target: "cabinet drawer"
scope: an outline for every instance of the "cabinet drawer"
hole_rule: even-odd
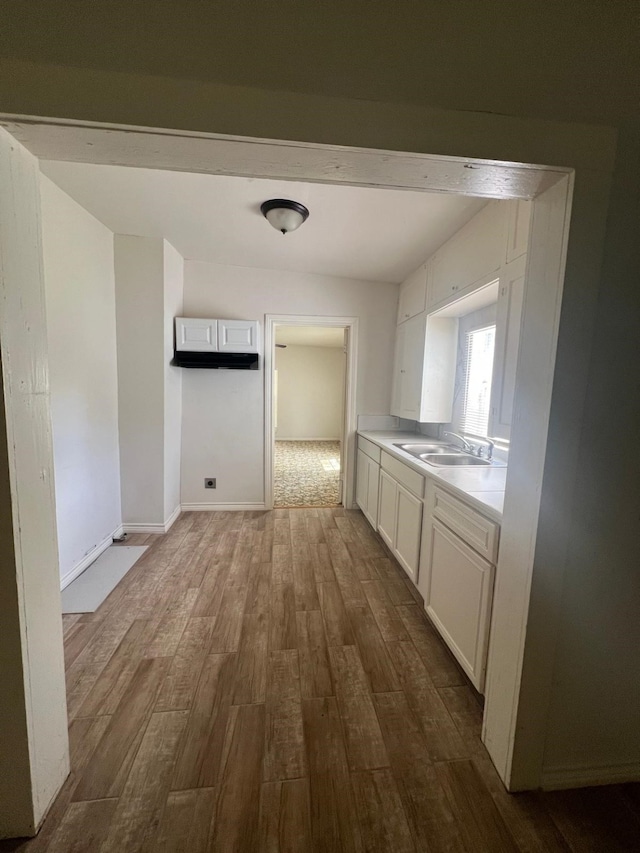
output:
[[[381,451],[380,447],[365,438],[361,436],[358,436],[358,449],[364,452],[367,456],[375,461],[375,462],[380,463]]]
[[[381,466],[394,477],[395,480],[400,483],[417,497],[422,498],[424,494],[424,477],[384,451],[381,451]]]
[[[499,526],[448,493],[436,487],[434,491],[432,515],[443,522],[471,547],[490,562],[495,564],[497,557],[499,534]]]

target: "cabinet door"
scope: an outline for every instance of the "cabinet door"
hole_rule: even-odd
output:
[[[402,323],[406,320],[423,312],[426,306],[427,276],[427,263],[424,263],[404,281],[400,288],[397,323]]]
[[[257,353],[259,350],[259,325],[257,321],[226,320],[218,320],[218,349],[222,352],[249,353]]]
[[[369,486],[368,482],[369,474],[368,458],[360,448],[357,452],[356,491],[356,502],[366,517],[368,513],[368,504]]]
[[[387,545],[393,550],[394,546],[396,529],[396,513],[397,491],[398,487],[396,481],[388,475],[385,471],[380,469],[379,486],[378,515],[377,528],[379,533]]]
[[[399,484],[397,488],[396,513],[396,531],[394,552],[395,556],[414,582],[417,583],[423,503]]]
[[[181,351],[204,352],[216,352],[218,347],[217,320],[186,318],[175,318],[176,350]]]
[[[411,318],[403,324],[404,330],[401,363],[400,400],[400,416],[408,419],[419,420],[422,392],[422,383],[425,352],[425,341],[426,317],[422,315]]]
[[[506,262],[509,263],[527,252],[531,217],[531,211],[532,203],[523,200],[509,202],[508,221],[508,231],[506,255]]]
[[[360,450],[358,450],[357,457],[356,502],[371,525],[376,529],[377,525],[378,501],[378,491],[379,465],[373,460]]]
[[[500,287],[497,308],[495,354],[491,398],[491,413],[490,434],[495,437],[509,440],[515,391],[517,360],[519,350],[520,328],[524,294],[526,254],[505,266],[501,274]]]
[[[374,530],[377,528],[380,467],[375,461],[367,457],[368,467],[368,480],[367,511],[366,515]]]
[[[478,691],[482,692],[484,687],[494,576],[494,567],[466,545],[453,533],[437,521],[433,519],[431,535],[430,570],[425,603],[426,610],[448,645]]]
[[[391,407],[390,411],[392,415],[402,417],[401,408],[401,397],[403,370],[404,341],[407,327],[403,324],[396,327],[396,333],[394,357],[392,393]]]
[[[454,300],[458,291],[464,290],[475,282],[479,282],[499,269],[504,262],[506,254],[506,213],[504,203],[492,202],[485,207],[433,255],[433,263],[428,308]]]

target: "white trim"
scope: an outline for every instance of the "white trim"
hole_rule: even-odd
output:
[[[162,534],[167,533],[179,516],[182,510],[182,506],[178,505],[165,521],[164,523],[123,523],[122,528],[123,532],[130,533],[143,533]]]
[[[181,513],[182,509],[180,504],[178,504],[170,515],[165,521],[164,526],[164,533],[168,532],[171,527],[177,519]]]
[[[280,436],[275,437],[275,441],[284,441],[307,442],[340,442],[341,440],[340,436],[330,437],[308,437],[302,438],[296,437]]]
[[[308,315],[280,315],[266,314],[265,319],[264,375],[264,452],[265,508],[273,509],[273,454],[275,439],[273,396],[273,376],[275,361],[275,326],[321,326],[346,328],[346,353],[344,421],[342,443],[342,503],[347,508],[355,508],[355,437],[357,428],[356,395],[358,341],[358,317],[339,317]]]
[[[123,529],[125,533],[146,533],[161,534],[165,533],[165,525],[162,523],[123,523]]]
[[[628,763],[630,764],[576,767],[570,768],[566,767],[547,770],[542,772],[541,786],[543,790],[556,790],[580,787],[587,787],[640,781],[640,763]]]
[[[40,158],[122,165],[269,178],[451,192],[494,197],[534,199],[532,237],[538,232],[535,249],[530,242],[529,265],[536,255],[536,275],[560,305],[564,267],[550,262],[542,241],[560,235],[554,228],[543,235],[540,194],[559,181],[567,187],[564,209],[567,223],[571,206],[572,169],[578,169],[582,189],[572,223],[576,235],[571,272],[574,283],[579,276],[583,294],[583,315],[571,326],[577,330],[578,344],[564,358],[564,369],[574,361],[574,422],[584,402],[596,298],[610,177],[615,151],[615,134],[611,129],[585,125],[533,122],[539,133],[531,133],[532,122],[507,117],[422,109],[416,112],[415,135],[400,134],[390,141],[390,151],[228,136],[12,115],[6,126]],[[564,532],[556,532],[548,518],[538,530],[538,517],[542,493],[540,473],[547,453],[547,422],[551,407],[546,367],[534,419],[514,423],[502,539],[518,545],[522,559],[500,557],[493,621],[503,623],[501,632],[492,631],[489,676],[495,688],[486,694],[485,733],[491,734],[487,746],[506,787],[539,788],[548,700],[551,689],[566,558]],[[352,141],[361,138],[360,126],[375,126],[374,118],[382,117],[386,127],[392,112],[403,132],[409,126],[405,107],[305,96],[296,101],[305,122],[303,135]],[[538,346],[539,355],[546,353],[553,374],[557,326],[541,308],[541,296],[531,287],[532,311],[526,310],[522,330],[525,338],[542,326],[549,346]],[[551,495],[571,498],[580,442],[570,442],[553,471],[546,471]],[[525,513],[517,505],[516,485],[526,484],[526,525],[513,523]],[[237,118],[225,112],[229,99],[216,90],[217,120]],[[596,247],[589,270],[580,267],[581,252],[587,248],[587,236]],[[569,427],[559,424],[567,406],[556,401],[554,411],[558,435],[569,435]],[[521,347],[517,380],[539,363],[539,357],[528,364]],[[333,105],[342,121],[348,105],[351,126],[325,120]],[[265,104],[280,106],[279,95],[260,94]],[[424,155],[424,151],[451,150],[458,156]],[[567,234],[564,229],[560,253],[555,245],[551,254],[564,256]],[[572,167],[532,166],[536,162],[568,163]],[[255,110],[255,91],[240,96]],[[411,154],[392,149],[401,144],[419,149]],[[544,551],[533,572],[534,548]],[[516,162],[483,159],[503,156],[506,151]],[[273,352],[265,352],[265,368],[271,368]],[[539,589],[549,584],[542,597]]]
[[[573,175],[568,175],[534,200],[528,246],[512,426],[499,552],[498,556],[489,647],[482,739],[498,772],[510,791],[538,789],[542,776],[547,720],[551,697],[557,640],[560,629],[562,592],[565,564],[546,559],[536,562],[539,533],[538,524],[542,498],[549,424],[573,187]],[[563,463],[573,467],[577,445],[563,452]],[[531,595],[534,582],[544,587],[544,594]],[[537,649],[525,661],[525,643]],[[526,726],[517,727],[520,713],[528,721]]]
[[[182,511],[265,511],[266,507],[264,503],[187,503],[182,505]]]
[[[0,112],[0,124],[39,159],[61,160],[211,174],[217,174],[363,186],[415,189],[491,198],[532,198],[570,170],[566,168],[523,162],[497,161],[478,156],[451,156],[404,150],[352,146],[174,129],[17,114]],[[612,157],[613,146],[607,129],[590,144]],[[472,136],[477,116],[467,112],[466,137]],[[426,122],[436,125],[443,119],[439,110]],[[366,103],[350,101],[349,107],[366,108]],[[577,166],[575,142],[571,149],[573,166]],[[591,154],[584,139],[580,139],[581,149]],[[230,91],[237,99],[239,90],[234,86]],[[441,141],[442,127],[435,138]],[[421,111],[423,123],[428,112]],[[525,139],[528,128],[520,131]],[[463,148],[479,147],[465,144]]]
[[[60,589],[63,590],[68,586],[78,577],[113,543],[113,539],[122,535],[125,530],[123,525],[119,525],[112,534],[106,537],[86,554],[79,563],[63,576],[60,578]]]

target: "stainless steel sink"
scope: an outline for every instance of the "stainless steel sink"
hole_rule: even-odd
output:
[[[398,443],[393,445],[417,458],[421,458],[424,454],[450,454],[456,451],[452,446],[435,444],[414,444]]]
[[[448,467],[452,466],[463,467],[487,466],[493,463],[489,460],[472,455],[451,445],[398,443],[393,445],[422,461],[437,467]]]
[[[470,466],[487,466],[493,464],[489,460],[468,454],[464,453],[439,453],[435,454],[425,453],[418,457],[423,461],[436,467],[447,466],[457,466],[461,467]]]

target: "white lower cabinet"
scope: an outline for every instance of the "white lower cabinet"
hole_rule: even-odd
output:
[[[425,610],[477,690],[482,693],[484,688],[495,571],[495,564],[479,554],[477,530],[488,530],[490,546],[485,553],[494,555],[497,551],[497,526],[457,499],[435,488],[428,497],[426,505],[420,565],[420,590],[425,600]],[[447,521],[451,523],[451,528],[438,519],[438,496],[446,494]]]
[[[384,470],[380,469],[378,513],[378,531],[396,558],[414,582],[417,583],[420,549],[420,543],[423,507],[422,501],[394,479]]]
[[[494,586],[500,529],[499,524],[465,501],[361,436],[358,440],[356,499],[365,516],[379,534],[423,596],[427,613],[474,686],[481,694],[484,689]]]
[[[360,449],[358,449],[357,460],[356,499],[358,505],[371,525],[376,529],[378,521],[378,500],[380,465]]]

